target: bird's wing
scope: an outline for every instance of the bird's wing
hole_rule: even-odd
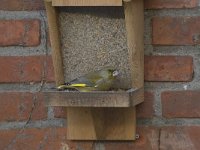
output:
[[[70,85],[72,85],[82,87],[93,87],[95,84],[93,81],[85,77],[80,77],[78,78],[73,80],[68,83]]]

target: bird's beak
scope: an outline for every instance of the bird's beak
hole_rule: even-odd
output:
[[[119,75],[119,71],[115,70],[113,73],[113,77],[115,77]]]

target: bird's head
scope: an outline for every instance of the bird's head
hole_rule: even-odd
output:
[[[114,68],[110,67],[109,69],[108,67],[108,72],[110,73],[112,77],[117,77],[119,75],[119,71]]]
[[[114,77],[117,77],[119,75],[119,71],[118,70],[114,70],[112,73],[113,78]]]

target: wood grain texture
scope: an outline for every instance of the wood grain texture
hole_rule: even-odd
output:
[[[135,140],[136,126],[136,118],[135,107],[117,108],[111,108],[89,107],[68,107],[67,110],[68,137],[68,139],[75,140]],[[144,72],[143,68],[143,62],[144,58],[143,49],[144,44],[143,41],[143,0],[133,0],[130,2],[125,2],[125,16],[127,33],[129,52],[131,59],[130,59],[132,75],[132,86],[136,89],[143,88],[144,80],[143,76]],[[54,55],[52,54],[54,65],[56,81],[57,85],[64,83],[64,76],[62,64],[62,60],[60,46],[60,38],[57,23],[56,13],[55,8],[51,6],[51,3],[45,2],[47,12],[50,31],[51,41],[52,46]],[[96,0],[94,5],[87,5],[84,2],[81,6],[102,6],[102,1],[99,0],[99,5]],[[118,99],[119,102],[114,101],[115,106],[123,103],[122,100],[127,98],[127,95]],[[141,100],[137,101],[138,104],[143,99],[143,90],[142,95],[138,94],[135,98],[139,98]],[[104,98],[99,100],[98,105],[102,105]],[[89,103],[92,104],[91,100],[96,101],[95,97],[89,99]],[[74,106],[81,105],[74,100],[73,100],[69,103],[78,103]],[[133,99],[134,95],[128,95],[129,99]],[[130,103],[125,103],[126,105],[130,104],[135,103],[134,101],[128,102]],[[78,0],[71,0],[74,4]],[[57,97],[58,99],[64,95]],[[111,5],[107,4],[103,6]],[[96,104],[91,105],[97,106]],[[73,97],[72,95],[69,97]],[[104,105],[108,103],[106,102]]]
[[[144,38],[144,11],[143,0],[133,0],[129,2],[124,2],[125,14],[125,18],[127,34],[127,39],[130,58],[130,63],[132,75],[132,87],[138,89],[136,88],[140,88],[144,86]]]
[[[122,0],[52,0],[52,5],[55,6],[122,6]]]
[[[140,103],[143,99],[143,94],[144,90],[142,89],[138,89],[138,90],[130,92],[118,92],[112,91],[100,92],[77,92],[57,91],[51,91],[45,92],[45,97],[46,105],[49,106],[57,106],[76,107],[130,107],[135,106]]]
[[[67,135],[68,139],[74,139],[81,140],[94,139],[96,138],[94,124],[93,119],[91,115],[92,113],[90,108],[67,108],[67,127],[68,125],[67,132],[68,133]]]
[[[135,107],[125,108],[84,108],[77,107],[73,108],[68,108],[67,111],[68,133],[68,138],[71,140],[124,140],[135,140],[135,131],[136,120],[135,113]]]
[[[56,8],[52,6],[51,2],[46,2],[45,0],[45,6],[47,14],[49,29],[50,39],[52,50],[52,55],[54,70],[56,84],[57,86],[63,84],[65,82],[64,79],[63,63],[62,58],[60,42],[60,36],[58,26],[57,15]]]

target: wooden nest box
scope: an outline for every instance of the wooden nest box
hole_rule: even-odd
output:
[[[63,84],[67,80],[71,80],[70,75],[73,76],[73,75],[69,67],[72,61],[68,61],[68,65],[65,65],[66,61],[63,60],[63,44],[61,41],[62,38],[58,21],[58,14],[57,9],[64,6],[71,9],[71,6],[78,6],[77,9],[87,6],[86,8],[93,8],[99,6],[111,6],[113,7],[102,7],[108,9],[116,8],[114,6],[122,6],[119,8],[123,8],[125,21],[124,26],[126,33],[126,41],[124,42],[127,47],[127,57],[122,61],[127,60],[129,68],[130,74],[129,88],[135,89],[134,90],[122,91],[107,91],[85,92],[80,92],[74,91],[70,92],[64,91],[49,91],[45,92],[46,102],[47,106],[62,106],[66,107],[67,115],[66,113],[68,133],[67,131],[68,139],[75,140],[135,140],[136,134],[136,105],[144,101],[144,43],[143,39],[144,25],[144,15],[143,0],[45,0],[45,5],[48,19],[50,39],[51,40],[52,54],[56,84],[57,86]],[[70,29],[65,34],[70,34],[70,36],[76,36]],[[96,33],[96,31],[89,31],[90,28],[84,28],[89,32]],[[79,55],[73,54],[69,57],[80,57]],[[72,42],[65,45],[77,45]],[[68,28],[74,26],[65,26]],[[72,69],[78,72],[80,70]],[[76,22],[72,18],[72,22]],[[69,37],[66,41],[70,40]],[[90,66],[90,68],[94,67],[95,66]],[[81,49],[77,51],[81,52]],[[87,43],[87,38],[85,39]],[[103,40],[100,39],[99,42]],[[117,45],[116,43],[112,45]]]

